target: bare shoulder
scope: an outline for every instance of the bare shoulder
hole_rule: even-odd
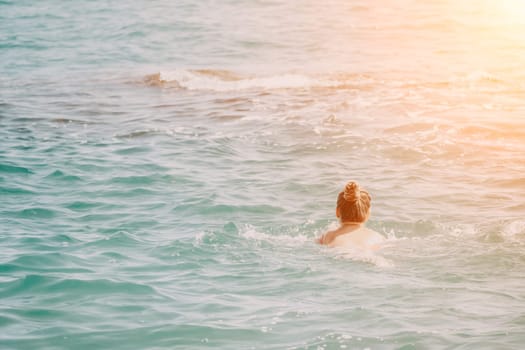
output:
[[[339,234],[339,229],[334,229],[336,230],[332,230],[328,231],[316,240],[317,243],[327,245],[331,244]]]

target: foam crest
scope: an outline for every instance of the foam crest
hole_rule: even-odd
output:
[[[502,230],[502,235],[505,241],[516,242],[523,242],[523,238],[525,237],[525,220],[517,220],[509,223],[504,226]]]
[[[487,82],[498,82],[502,80],[498,77],[485,71],[474,71],[467,74],[453,76],[448,80],[452,83],[466,83]]]
[[[257,231],[254,227],[248,225],[244,229],[239,232],[239,235],[245,239],[251,240],[269,242],[267,243],[276,244],[290,246],[295,246],[302,245],[307,242],[313,242],[313,238],[305,235],[301,234],[295,236],[287,235],[272,235]]]
[[[444,79],[434,81],[387,79],[381,76],[375,77],[352,74],[329,74],[321,75],[302,73],[288,73],[265,75],[246,74],[220,69],[188,69],[178,68],[171,70],[164,70],[154,74],[147,75],[142,79],[147,85],[167,87],[199,91],[209,91],[226,92],[259,89],[265,90],[288,89],[333,88],[339,89],[352,88],[368,89],[376,87],[381,89],[386,87],[396,89],[405,87],[416,88],[436,88],[444,84],[461,88],[488,87],[493,85],[497,87],[509,84],[504,79],[485,71],[474,71],[469,73],[454,75]]]
[[[300,74],[286,74],[255,77],[244,77],[228,71],[220,70],[196,70],[176,69],[169,71],[164,71],[145,77],[145,82],[150,85],[182,88],[190,90],[208,90],[222,92],[255,89],[273,90],[274,89],[294,89],[336,87],[344,86],[347,83],[336,80],[326,79],[321,79],[306,75]]]
[[[480,236],[480,231],[475,225],[471,224],[458,224],[453,226],[441,224],[441,229],[445,234],[458,239],[462,239],[467,238],[472,239]]]

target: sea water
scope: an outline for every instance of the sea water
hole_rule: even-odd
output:
[[[0,349],[521,349],[525,343],[525,67],[525,6],[519,1],[387,1],[295,1],[273,0],[219,1],[116,1],[0,0]],[[356,180],[372,195],[372,216],[367,226],[384,235],[388,242],[378,252],[342,252],[314,244],[314,238],[335,224],[335,200],[347,180]]]

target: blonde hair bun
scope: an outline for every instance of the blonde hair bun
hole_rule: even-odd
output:
[[[346,184],[344,191],[344,199],[349,202],[355,203],[359,201],[361,197],[361,191],[359,186],[356,182],[352,181],[351,181]]]

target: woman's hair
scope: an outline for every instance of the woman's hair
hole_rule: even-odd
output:
[[[359,185],[355,182],[351,181],[346,184],[344,190],[338,194],[337,207],[340,213],[340,218],[342,222],[356,222],[361,223],[367,220],[370,208],[371,198],[368,192],[360,189]]]

